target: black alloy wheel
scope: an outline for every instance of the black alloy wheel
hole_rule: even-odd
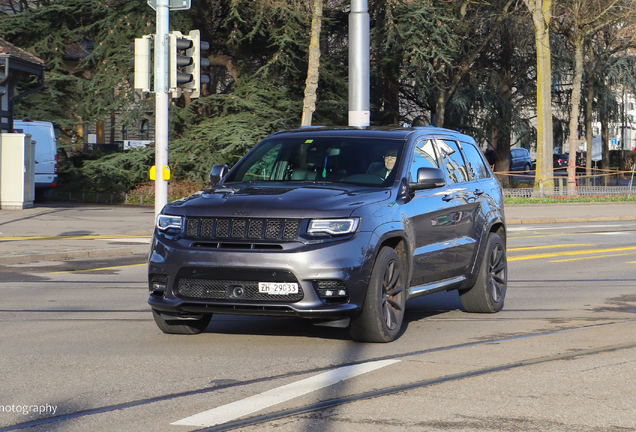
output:
[[[489,235],[478,277],[474,286],[468,290],[464,290],[460,291],[460,298],[462,305],[467,312],[484,313],[494,313],[499,311],[503,308],[507,287],[507,264],[505,244],[499,235],[493,232]]]
[[[389,342],[395,339],[399,334],[404,316],[407,293],[404,281],[403,265],[396,251],[386,246],[380,250],[372,272],[363,307],[362,312],[351,320],[350,334],[354,340],[364,342]]]

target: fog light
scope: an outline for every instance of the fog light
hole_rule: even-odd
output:
[[[163,297],[165,293],[166,288],[166,284],[162,282],[152,282],[151,287],[151,294],[158,297]]]
[[[341,303],[348,301],[348,292],[345,285],[342,281],[334,280],[328,280],[324,281],[315,281],[314,283],[317,289],[317,293],[321,300],[332,303],[332,302]]]

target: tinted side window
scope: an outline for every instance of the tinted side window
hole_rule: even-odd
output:
[[[456,142],[451,140],[438,140],[438,146],[441,151],[444,164],[448,173],[449,181],[452,183],[461,183],[469,180],[467,171],[463,157]]]
[[[474,179],[478,179],[489,178],[490,174],[488,169],[482,157],[479,149],[475,146],[469,143],[462,142],[462,148],[464,156],[466,161],[466,165],[469,176]]]
[[[417,170],[422,167],[439,168],[439,165],[432,139],[420,141],[416,144],[410,170],[410,177],[409,181],[415,181],[417,178]]]

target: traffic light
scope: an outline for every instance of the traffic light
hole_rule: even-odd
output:
[[[169,90],[172,97],[177,98],[181,96],[181,85],[186,83],[192,80],[192,75],[184,72],[180,72],[180,70],[192,62],[192,58],[187,56],[179,55],[179,52],[187,49],[191,47],[192,41],[185,38],[181,32],[177,31],[170,32],[169,51],[170,51],[169,62]]]
[[[176,31],[170,32],[170,90],[172,97],[180,97],[182,90],[181,85],[186,84],[186,89],[191,93],[191,98],[198,98],[200,95],[201,84],[210,82],[209,76],[201,76],[201,66],[209,66],[209,61],[207,58],[201,59],[201,49],[205,50],[209,49],[209,43],[205,42],[201,42],[199,30],[192,30],[186,37],[180,32]],[[184,55],[179,55],[182,51]]]
[[[136,38],[134,44],[131,44],[131,49],[134,49],[134,61],[134,89],[146,92],[152,91],[150,86],[152,67],[151,62],[152,40],[152,36],[147,35],[140,38]]]
[[[192,80],[186,83],[186,87],[191,93],[190,98],[197,98],[200,96],[201,84],[206,84],[210,82],[210,77],[207,75],[201,75],[201,67],[208,67],[210,63],[208,59],[201,56],[201,51],[205,51],[209,50],[209,43],[200,40],[200,30],[192,30],[187,37],[192,43],[191,47],[186,50],[186,55],[192,58],[191,64],[186,67],[186,73],[192,74]]]

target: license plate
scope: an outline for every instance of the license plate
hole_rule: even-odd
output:
[[[298,283],[285,283],[263,282],[259,282],[258,287],[259,289],[259,293],[264,293],[272,295],[279,295],[298,294]]]

